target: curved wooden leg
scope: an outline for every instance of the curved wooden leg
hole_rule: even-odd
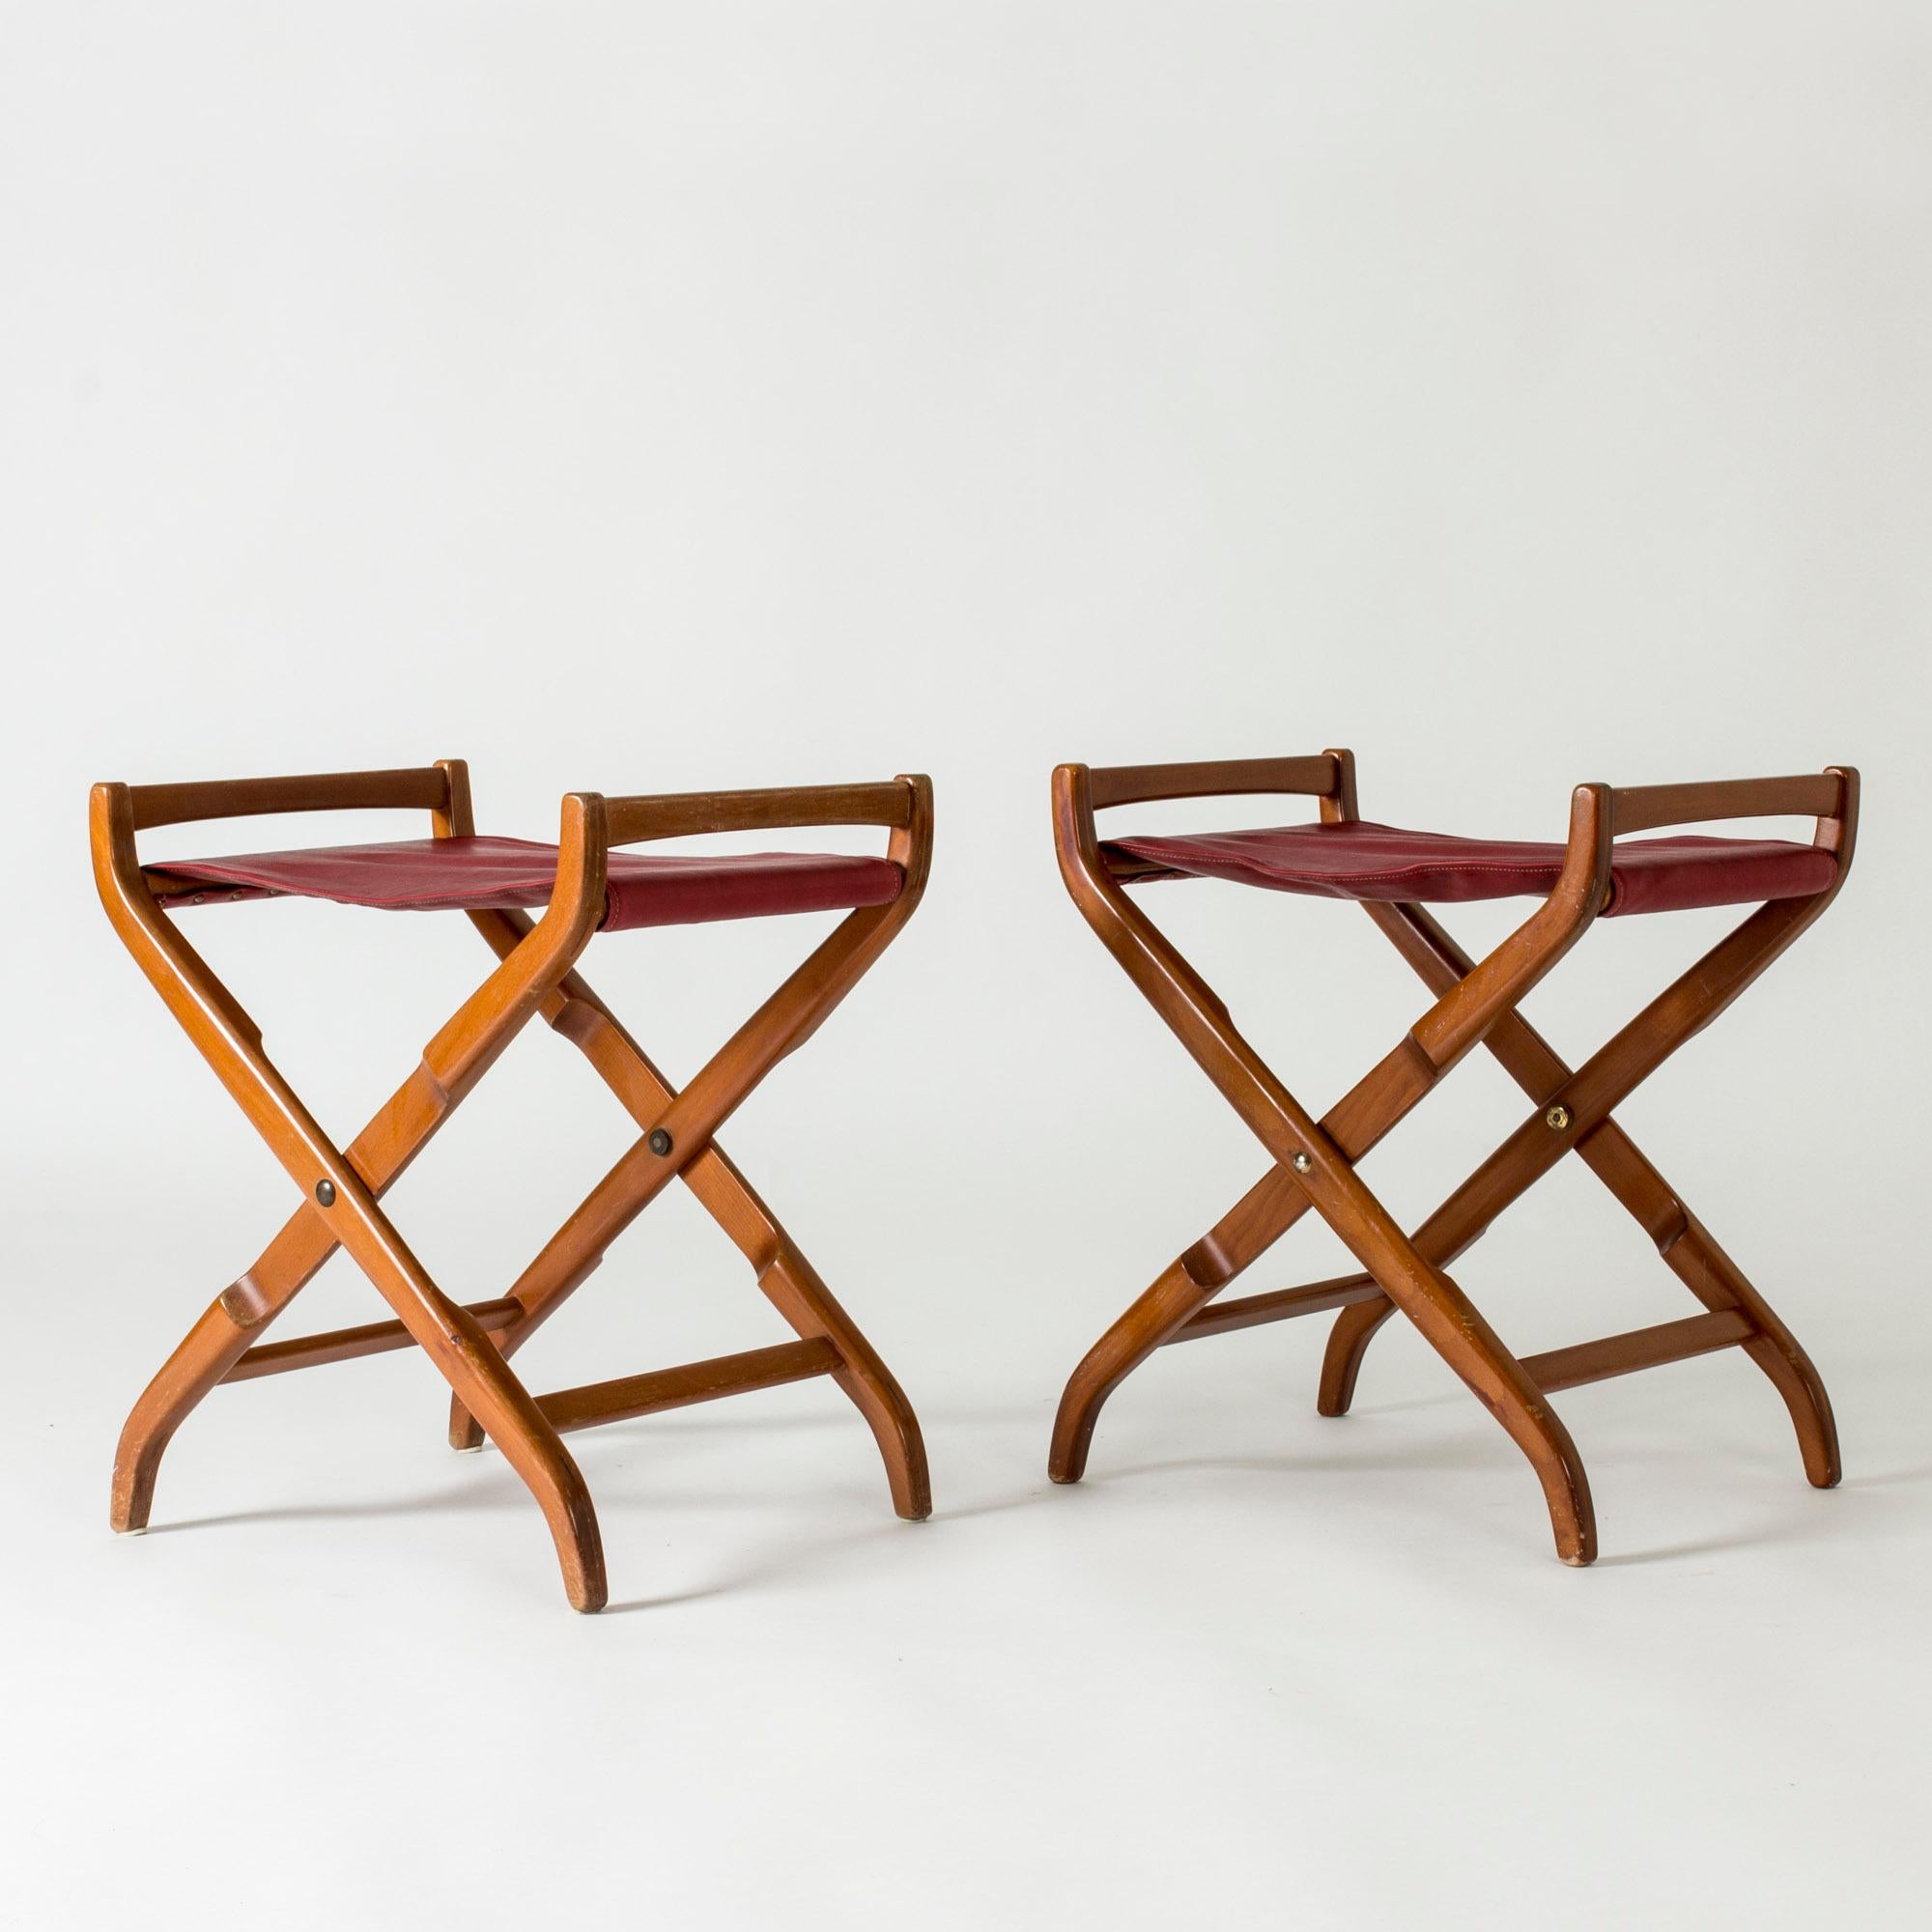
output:
[[[1323,1215],[1401,1311],[1509,1434],[1529,1460],[1544,1492],[1559,1558],[1571,1566],[1588,1565],[1598,1554],[1594,1512],[1587,1477],[1575,1442],[1536,1383],[1449,1275],[1433,1260],[1422,1236],[1407,1236],[1350,1167],[1317,1162],[1313,1175]],[[1343,1319],[1385,1305],[1372,1300],[1345,1308],[1331,1337],[1331,1351],[1346,1333],[1336,1362],[1338,1399],[1352,1392],[1351,1359],[1360,1357],[1361,1323],[1343,1329]]]
[[[1627,1172],[1647,1174],[1682,1215],[1680,1234],[1659,1245],[1666,1264],[1709,1309],[1741,1308],[1760,1331],[1741,1347],[1771,1381],[1786,1405],[1797,1437],[1807,1481],[1815,1488],[1832,1489],[1841,1481],[1842,1468],[1833,1410],[1820,1375],[1804,1349],[1751,1283],[1698,1220],[1681,1206],[1634,1147],[1625,1142],[1630,1157]],[[1599,1173],[1640,1220],[1634,1189],[1618,1186],[1625,1175],[1612,1176],[1600,1166]]]
[[[1597,1553],[1594,1511],[1586,1474],[1573,1438],[1530,1378],[1451,1279],[1404,1239],[1396,1275],[1377,1274],[1390,1299],[1355,1303],[1340,1311],[1330,1332],[1322,1366],[1317,1410],[1337,1417],[1349,1411],[1366,1346],[1398,1305],[1503,1426],[1530,1461],[1544,1491],[1559,1558],[1575,1568],[1592,1563]]]
[[[411,1334],[531,1492],[551,1531],[571,1607],[592,1613],[606,1605],[608,1589],[600,1531],[584,1479],[556,1432],[472,1316],[437,1289],[366,1189],[344,1167],[334,1214],[340,1242],[391,1305]]]
[[[437,1291],[377,1208],[374,1193],[357,1188],[367,1223],[322,1230],[312,1209],[295,1215],[250,1272],[216,1298],[147,1388],[128,1416],[117,1447],[109,1520],[117,1533],[136,1534],[148,1525],[158,1466],[173,1433],[285,1308],[340,1237],[450,1383],[465,1413],[478,1412],[542,1508],[555,1545],[568,1598],[578,1610],[595,1611],[607,1601],[605,1568],[595,1513],[580,1471],[555,1433],[470,1316]],[[356,1204],[345,1199],[343,1206],[353,1216]]]
[[[1573,1438],[1534,1382],[1451,1279],[1414,1256],[1409,1281],[1395,1277],[1383,1282],[1399,1302],[1408,1302],[1411,1291],[1427,1298],[1405,1308],[1421,1331],[1512,1437],[1530,1462],[1543,1490],[1559,1559],[1575,1568],[1589,1565],[1598,1554],[1594,1510],[1587,1476]],[[1378,1305],[1371,1302],[1355,1306],[1372,1311]]]
[[[557,1435],[485,1335],[460,1308],[445,1303],[453,1320],[449,1340],[459,1346],[447,1351],[431,1350],[467,1411],[481,1418],[482,1426],[536,1498],[552,1534],[571,1607],[585,1614],[601,1610],[609,1600],[606,1568],[594,1508],[582,1474]]]
[[[486,1416],[490,1433],[537,1499],[554,1537],[569,1602],[580,1611],[599,1610],[607,1599],[605,1566],[594,1510],[580,1471],[556,1434],[472,1319],[419,1276],[397,1293],[376,1279],[469,1411]],[[230,1311],[230,1297],[251,1282],[247,1279],[213,1303],[137,1402],[123,1430],[116,1455],[109,1520],[117,1534],[138,1534],[148,1523],[159,1463],[173,1433],[256,1340],[276,1308],[244,1326]]]
[[[341,1244],[387,1301],[470,1414],[474,1415],[532,1493],[550,1527],[571,1606],[591,1613],[606,1605],[608,1587],[599,1528],[584,1479],[557,1434],[474,1318],[439,1290],[365,1187],[345,1163],[334,1182],[337,1200],[330,1215]]]
[[[1351,1406],[1359,1371],[1371,1339],[1394,1312],[1394,1303],[1382,1300],[1356,1303],[1341,1310],[1330,1329],[1321,1372],[1317,1406],[1320,1415],[1334,1417],[1345,1415]]]
[[[111,1491],[110,1525],[118,1535],[140,1534],[148,1525],[159,1463],[172,1435],[200,1401],[219,1382],[251,1343],[253,1334],[231,1319],[223,1300],[217,1297],[147,1387],[127,1419],[117,1445]]]
[[[311,1208],[298,1209],[253,1265],[212,1303],[142,1394],[125,1423],[116,1453],[109,1520],[117,1534],[135,1534],[147,1526],[160,1460],[175,1432],[308,1282],[334,1248],[334,1239]]]
[[[788,1245],[759,1277],[759,1288],[803,1339],[823,1335],[838,1347],[844,1365],[832,1376],[870,1427],[884,1462],[895,1513],[904,1520],[923,1521],[932,1512],[929,1471],[922,1434],[914,1410],[895,1378],[804,1257]]]
[[[1055,1417],[1047,1471],[1056,1484],[1072,1484],[1084,1475],[1093,1435],[1102,1406],[1122,1380],[1216,1293],[1225,1283],[1197,1281],[1182,1259],[1177,1260],[1102,1335],[1076,1367],[1064,1391]]]
[[[1756,1288],[1613,1120],[1578,1147],[1577,1153],[1652,1238],[1662,1258],[1694,1296],[1712,1311],[1741,1310],[1758,1332],[1741,1348],[1771,1381],[1785,1404],[1797,1436],[1807,1480],[1815,1488],[1835,1488],[1842,1472],[1834,1415],[1821,1378],[1804,1349]]]
[[[599,1527],[583,1477],[555,1431],[470,1313],[441,1293],[382,1209],[374,1193],[343,1157],[330,1151],[305,1116],[301,1118],[335,1193],[327,1216],[332,1235],[380,1293],[470,1414],[474,1415],[532,1493],[550,1528],[572,1608],[589,1613],[605,1606],[608,1589]],[[263,1086],[272,1091],[280,1081],[265,1065]]]
[[[1760,1336],[1743,1345],[1744,1351],[1765,1374],[1784,1400],[1797,1435],[1807,1480],[1813,1488],[1828,1490],[1838,1486],[1843,1473],[1834,1416],[1828,1394],[1813,1364],[1795,1341]]]
[[[1493,1410],[1533,1464],[1542,1487],[1559,1559],[1570,1568],[1587,1567],[1597,1559],[1598,1546],[1593,1501],[1580,1457],[1567,1429],[1530,1389],[1537,1405],[1531,1412],[1531,1426],[1521,1426],[1502,1410]]]
[[[1208,1233],[1182,1253],[1100,1338],[1077,1365],[1065,1389],[1057,1412],[1049,1453],[1048,1473],[1055,1483],[1071,1484],[1082,1478],[1099,1411],[1117,1386],[1150,1354],[1169,1341],[1185,1322],[1272,1246],[1310,1208],[1309,1196],[1278,1166],[1260,1178]]]
[[[484,1431],[464,1406],[460,1398],[452,1395],[449,1406],[447,1425],[447,1440],[450,1447],[459,1453],[476,1453],[482,1449],[486,1439]]]

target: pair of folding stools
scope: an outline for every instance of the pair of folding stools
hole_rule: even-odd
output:
[[[934,805],[929,781],[625,798],[567,794],[557,845],[476,836],[464,763],[423,769],[93,790],[91,828],[96,879],[115,930],[298,1188],[300,1203],[259,1259],[214,1300],[134,1406],[116,1454],[111,1520],[125,1534],[147,1526],[160,1456],[182,1420],[216,1384],[418,1345],[451,1385],[451,1443],[495,1441],[543,1507],[574,1608],[598,1610],[608,1594],[598,1524],[582,1474],[560,1439],[570,1430],[823,1375],[838,1382],[874,1431],[899,1516],[923,1520],[932,1507],[921,1429],[899,1384],[715,1138],[772,1066],[805,1041],[882,953],[919,903],[930,867]],[[1059,1406],[1048,1464],[1056,1482],[1079,1480],[1101,1405],[1162,1344],[1321,1311],[1337,1311],[1320,1378],[1320,1412],[1346,1412],[1368,1342],[1398,1308],[1499,1420],[1536,1469],[1563,1561],[1587,1565],[1597,1552],[1590,1490],[1574,1442],[1547,1401],[1553,1390],[1734,1346],[1745,1350],[1788,1405],[1810,1483],[1829,1489],[1841,1473],[1832,1409],[1816,1370],[1782,1322],[1611,1117],[1632,1090],[1738,996],[1827,906],[1851,864],[1858,805],[1857,773],[1574,792],[1565,843],[1516,843],[1406,831],[1359,819],[1351,754],[1109,769],[1064,765],[1053,774],[1053,828],[1063,878],[1087,921],[1265,1149],[1270,1169],[1119,1319],[1076,1368]],[[288,895],[385,909],[463,911],[498,961],[356,1140],[338,1149],[266,1056],[259,1029],[179,930],[184,908]],[[635,1122],[639,1136],[501,1297],[461,1306],[441,1293],[380,1206],[384,1192],[524,1026],[539,1014],[582,1051]],[[1320,1121],[1284,1087],[1125,888],[1191,875],[1359,902],[1426,983],[1435,1004]],[[684,1182],[745,1256],[797,1339],[776,1346],[533,1397],[510,1358],[598,1265],[611,1243],[674,1178]],[[1526,1358],[1513,1355],[1447,1271],[1508,1205],[1573,1151],[1639,1222],[1704,1313]],[[826,910],[847,916],[685,1088],[673,1089],[575,969],[593,932]],[[1519,1012],[1520,1004],[1597,917],[1738,904],[1757,908],[1577,1069],[1568,1066]],[[1531,1102],[1527,1119],[1418,1229],[1406,1234],[1356,1171],[1361,1158],[1475,1045],[1486,1044]],[[189,820],[389,807],[429,812],[432,838],[143,865],[136,835]],[[1283,793],[1319,800],[1320,822],[1216,835],[1099,840],[1094,812],[1132,802]],[[392,1321],[270,1342],[265,1332],[338,1247],[347,1250],[394,1311]],[[1216,1303],[1216,1297],[1313,1206],[1361,1264],[1358,1274]],[[886,854],[640,855],[625,847],[685,835],[836,826],[882,827]],[[1542,903],[1479,963],[1463,952],[1425,906],[1523,895]],[[1812,842],[1685,836],[1616,844],[1619,836],[1701,821],[1789,814],[1814,818]]]

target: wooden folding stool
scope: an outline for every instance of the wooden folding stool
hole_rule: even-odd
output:
[[[1266,1150],[1272,1169],[1140,1296],[1078,1364],[1058,1408],[1048,1472],[1061,1484],[1082,1477],[1098,1410],[1120,1382],[1162,1344],[1337,1309],[1321,1376],[1319,1412],[1345,1414],[1369,1340],[1399,1308],[1509,1432],[1540,1478],[1562,1560],[1587,1565],[1598,1549],[1589,1486],[1573,1440],[1547,1399],[1556,1389],[1739,1346],[1785,1399],[1811,1484],[1832,1488],[1841,1474],[1832,1407],[1815,1369],[1786,1326],[1611,1117],[1614,1109],[1674,1051],[1724,1009],[1826,908],[1852,862],[1858,775],[1836,766],[1815,776],[1619,789],[1589,783],[1574,791],[1566,844],[1512,843],[1401,831],[1358,818],[1352,754],[1338,750],[1311,757],[1055,772],[1054,831],[1063,878],[1089,923]],[[1237,1032],[1229,1010],[1123,888],[1190,874],[1360,902],[1436,998],[1407,1035],[1318,1122]],[[1503,1209],[1573,1150],[1634,1217],[1706,1313],[1519,1360],[1446,1271]],[[1520,1002],[1598,917],[1734,904],[1758,908],[1575,1071],[1518,1011]],[[1478,1042],[1485,1043],[1532,1102],[1528,1118],[1417,1230],[1406,1234],[1360,1177],[1355,1164]],[[1134,802],[1267,793],[1318,798],[1321,823],[1222,835],[1098,840],[1094,811]],[[1362,1273],[1209,1305],[1313,1205],[1360,1263]],[[1423,904],[1535,894],[1544,903],[1479,964],[1466,956]],[[1812,843],[1685,836],[1616,845],[1618,836],[1688,823],[1783,814],[1814,817]]]
[[[925,1454],[915,1414],[886,1366],[713,1137],[777,1062],[802,1045],[881,954],[918,905],[931,862],[932,792],[923,776],[867,784],[620,798],[566,794],[558,846],[474,836],[467,766],[454,760],[420,769],[205,783],[94,787],[90,826],[98,887],[118,934],[300,1191],[303,1201],[259,1259],[214,1300],[138,1401],[120,1437],[110,1520],[124,1534],[147,1526],[159,1459],[177,1427],[215,1384],[419,1345],[453,1389],[449,1439],[461,1449],[495,1440],[545,1511],[573,1607],[594,1612],[608,1598],[599,1529],[582,1476],[559,1438],[561,1432],[818,1376],[831,1376],[873,1429],[899,1516],[920,1520],[931,1510]],[[185,906],[287,894],[375,907],[463,910],[497,956],[498,966],[426,1047],[420,1063],[350,1147],[336,1148],[265,1054],[260,1030],[184,937],[175,916]],[[441,1293],[379,1205],[385,1190],[536,1013],[582,1051],[638,1125],[639,1137],[503,1296],[463,1306]],[[753,1265],[758,1285],[798,1339],[738,1354],[539,1396],[527,1393],[508,1359],[601,1263],[607,1247],[676,1176]],[[673,1089],[573,968],[595,931],[830,909],[848,915],[681,1092]],[[330,810],[426,810],[434,838],[142,866],[136,834],[189,820]],[[264,1332],[340,1245],[396,1311],[394,1321],[268,1343]],[[617,848],[690,834],[834,825],[886,827],[888,854],[639,855]]]

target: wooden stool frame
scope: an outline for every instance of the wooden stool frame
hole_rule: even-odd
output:
[[[110,1522],[122,1534],[147,1527],[160,1457],[181,1422],[216,1384],[418,1345],[451,1386],[450,1442],[465,1450],[494,1439],[543,1508],[574,1608],[594,1612],[607,1603],[606,1572],[595,1510],[561,1432],[822,1375],[840,1386],[874,1433],[898,1516],[918,1521],[931,1513],[927,1463],[917,1418],[895,1379],[714,1136],[767,1072],[805,1042],[882,953],[917,907],[930,868],[932,787],[923,776],[871,784],[617,798],[577,792],[564,796],[554,892],[539,919],[515,910],[468,912],[499,964],[426,1047],[420,1063],[349,1147],[335,1147],[265,1054],[260,1030],[162,910],[135,854],[138,832],[190,820],[336,810],[426,809],[438,838],[474,833],[467,765],[455,759],[419,769],[189,784],[94,787],[90,833],[98,886],[116,931],[300,1192],[303,1201],[257,1261],[213,1302],[138,1401],[123,1431],[114,1470]],[[605,914],[607,852],[618,846],[690,834],[850,824],[882,826],[904,887],[891,903],[851,911],[680,1093],[651,1062],[573,968]],[[381,1198],[523,1027],[538,1013],[584,1055],[638,1125],[639,1137],[501,1298],[463,1306],[444,1296],[383,1210]],[[797,1334],[792,1343],[533,1397],[508,1359],[598,1266],[608,1246],[674,1178],[681,1179],[753,1266],[759,1288]],[[261,1337],[339,1245],[396,1312],[393,1321],[274,1343]]]
[[[1773,1310],[1611,1117],[1637,1085],[1729,1005],[1820,915],[1841,884],[1854,851],[1859,778],[1847,767],[1793,778],[1627,788],[1586,783],[1574,791],[1562,871],[1547,901],[1484,959],[1472,961],[1420,904],[1364,902],[1365,909],[1436,997],[1409,1033],[1318,1122],[1240,1036],[1228,1009],[1129,896],[1098,846],[1095,810],[1141,801],[1263,793],[1313,796],[1328,824],[1358,818],[1353,754],[1337,749],[1312,757],[1105,769],[1065,764],[1053,776],[1054,835],[1063,879],[1088,923],[1268,1152],[1274,1165],[1208,1233],[1182,1253],[1104,1334],[1076,1368],[1059,1404],[1048,1468],[1056,1483],[1080,1480],[1100,1407],[1124,1378],[1161,1345],[1324,1311],[1338,1311],[1322,1364],[1317,1408],[1325,1416],[1347,1413],[1368,1342],[1399,1308],[1502,1425],[1529,1460],[1543,1488],[1560,1558],[1578,1567],[1594,1560],[1598,1545],[1588,1479],[1570,1434],[1547,1401],[1551,1391],[1734,1346],[1744,1349],[1787,1404],[1810,1484],[1830,1489],[1841,1475],[1831,1403],[1812,1362]],[[1614,837],[1673,825],[1782,813],[1815,818],[1814,843],[1837,857],[1836,874],[1827,891],[1763,903],[1578,1068],[1571,1069],[1517,1010],[1523,998],[1581,937],[1609,895]],[[1519,1360],[1446,1271],[1514,1200],[1574,1151],[1637,1221],[1705,1313]],[[1473,1046],[1485,1044],[1532,1101],[1530,1116],[1414,1233],[1406,1233],[1361,1179],[1355,1165]],[[1313,1206],[1363,1267],[1363,1273],[1208,1305]]]

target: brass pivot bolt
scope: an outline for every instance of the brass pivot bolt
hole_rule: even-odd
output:
[[[647,1138],[647,1145],[651,1152],[661,1157],[667,1155],[672,1151],[673,1143],[671,1135],[663,1127],[652,1129]]]
[[[1571,1126],[1572,1117],[1568,1108],[1559,1103],[1551,1106],[1547,1110],[1545,1117],[1547,1125],[1554,1131],[1561,1132]]]
[[[318,1204],[326,1208],[332,1206],[336,1197],[336,1191],[331,1181],[325,1179],[317,1182],[314,1189],[314,1195]]]
[[[1306,1175],[1312,1171],[1313,1163],[1311,1156],[1305,1151],[1298,1151],[1292,1157],[1291,1166],[1297,1175]]]

